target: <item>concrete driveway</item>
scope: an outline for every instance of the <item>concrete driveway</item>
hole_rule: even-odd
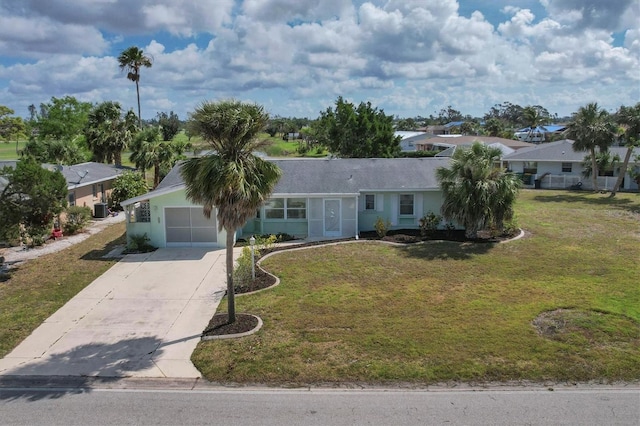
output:
[[[46,321],[0,362],[0,375],[55,375],[59,376],[152,377],[195,378],[201,376],[190,361],[191,354],[200,339],[200,335],[215,311],[225,291],[225,249],[172,248],[160,249],[151,253],[128,255],[79,293]]]

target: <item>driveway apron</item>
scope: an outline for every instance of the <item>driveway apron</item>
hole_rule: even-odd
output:
[[[202,376],[190,361],[191,354],[200,339],[200,335],[215,311],[225,291],[225,249],[165,248],[149,253],[128,255],[79,293],[48,319],[0,362],[0,375],[90,376],[113,377],[166,377],[193,378]]]

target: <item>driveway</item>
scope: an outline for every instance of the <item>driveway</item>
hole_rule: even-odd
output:
[[[128,255],[79,293],[46,321],[0,362],[0,375],[56,375],[60,376],[147,377],[195,378],[201,376],[189,359],[200,338],[200,334],[215,311],[225,291],[225,249],[172,248],[157,250],[151,253]]]

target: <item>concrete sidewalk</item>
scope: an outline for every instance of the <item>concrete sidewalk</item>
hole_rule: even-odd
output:
[[[225,249],[172,248],[160,249],[151,253],[128,255],[83,290],[49,318],[15,349],[0,361],[0,375],[133,377],[157,377],[192,378],[201,376],[190,361],[191,354],[200,339],[200,335],[215,311],[226,289]]]

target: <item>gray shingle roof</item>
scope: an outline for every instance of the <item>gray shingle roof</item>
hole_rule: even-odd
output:
[[[588,153],[586,152],[577,152],[573,150],[573,145],[574,141],[569,139],[536,145],[530,148],[521,149],[511,154],[504,156],[502,160],[509,161],[536,161],[559,162],[582,162]],[[627,148],[623,147],[612,147],[608,150],[613,154],[618,154],[622,160],[626,153]]]
[[[354,194],[364,191],[415,191],[440,189],[435,174],[437,168],[449,166],[450,158],[397,158],[390,159],[268,159],[282,168],[282,176],[274,190],[274,195],[301,194],[319,195],[334,194]],[[185,188],[179,170],[181,164],[177,164],[156,189],[147,194],[124,201],[121,205],[126,205]]]
[[[88,162],[69,166],[67,165],[42,164],[43,167],[49,170],[59,170],[64,177],[67,183],[67,188],[71,189],[102,182],[112,179],[118,176],[126,170],[131,170],[129,168],[94,162]],[[0,161],[0,168],[7,166],[15,168],[17,161]]]

